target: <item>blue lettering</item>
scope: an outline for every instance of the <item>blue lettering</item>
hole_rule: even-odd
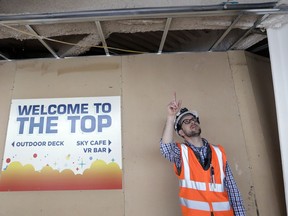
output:
[[[40,106],[41,108],[40,107],[41,111],[41,115],[47,115],[47,112],[45,110],[45,106],[43,105]]]
[[[101,110],[103,113],[107,113],[111,112],[111,104],[109,103],[102,103],[104,104],[100,103],[94,103],[95,108],[95,112],[98,113],[100,112],[100,107],[101,109]]]
[[[95,108],[96,108],[95,112],[98,113],[99,113],[99,108],[101,105],[101,103],[94,103]]]
[[[87,103],[85,104],[81,104],[81,113],[84,114],[88,114],[88,104]]]
[[[83,132],[88,133],[94,132],[96,129],[96,122],[98,121],[97,127],[98,127],[97,133],[98,132],[102,132],[104,128],[107,128],[111,126],[112,125],[112,121],[111,116],[107,115],[99,115],[95,117],[96,116],[89,115],[87,115],[82,117],[78,116],[68,116],[67,118],[70,122],[71,120],[71,133],[76,133],[76,130],[79,129]],[[80,121],[80,126],[77,122]]]
[[[52,115],[56,114],[56,110],[57,106],[56,104],[52,104],[48,106],[48,112],[51,116]],[[54,109],[53,111],[51,110]]]
[[[28,105],[20,106],[19,104],[18,108],[18,112],[20,116],[25,115],[45,115],[50,114],[48,115],[65,114],[80,114],[80,113],[84,114],[88,114],[88,104],[86,103],[82,104],[58,104],[60,105],[52,104],[48,105],[46,109],[45,105],[32,105],[26,106]]]
[[[58,110],[58,114],[65,114],[66,112],[66,105],[64,104],[59,104],[58,107],[57,112]]]
[[[79,114],[79,110],[81,108],[79,107],[80,105],[79,104],[75,104],[74,108],[72,104],[68,104],[67,107],[67,111],[68,109],[67,114],[75,114],[75,113]]]
[[[34,105],[32,108],[32,115],[39,115],[39,110],[40,106],[38,105]]]
[[[55,128],[53,130],[53,127],[56,127],[58,126],[57,122],[53,122],[53,121],[57,121],[58,119],[58,117],[47,117],[46,129],[46,133],[56,133],[59,131]]]
[[[18,121],[20,122],[19,133],[19,134],[23,134],[24,132],[24,130],[25,122],[29,121],[29,118],[27,117],[18,117],[17,120]]]
[[[102,132],[102,129],[105,128],[110,127],[112,123],[112,121],[111,116],[107,115],[99,115],[98,118],[98,132]]]
[[[103,103],[102,108],[103,113],[107,113],[111,112],[111,104],[109,103]]]
[[[32,107],[30,105],[28,110],[28,108],[25,104],[22,108],[22,106],[18,106],[18,112],[20,116],[25,115],[30,115]]]
[[[34,128],[39,128],[39,133],[41,134],[43,133],[44,123],[44,117],[40,117],[40,121],[38,122],[39,123],[35,122],[35,117],[31,117],[30,119],[29,134],[33,134],[34,130]]]
[[[79,120],[80,118],[80,116],[68,116],[67,119],[70,120],[71,120],[71,133],[75,133],[76,131],[76,120]]]
[[[96,126],[96,121],[94,116],[88,115],[83,117],[82,116],[81,123],[81,131],[86,132],[93,132],[95,130]],[[91,127],[87,127],[87,119],[89,123],[90,120],[90,124],[89,126]]]

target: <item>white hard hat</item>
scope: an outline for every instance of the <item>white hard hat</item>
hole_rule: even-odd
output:
[[[178,135],[180,134],[178,133],[181,128],[181,123],[180,125],[181,121],[182,117],[183,117],[188,114],[192,115],[196,118],[198,123],[200,123],[199,119],[199,115],[198,115],[197,111],[191,111],[184,107],[185,108],[181,108],[180,110],[176,115],[174,123],[174,128]]]

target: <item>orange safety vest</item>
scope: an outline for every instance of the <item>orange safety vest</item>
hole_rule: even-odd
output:
[[[212,156],[210,168],[208,170],[204,170],[191,148],[184,144],[177,144],[181,151],[182,164],[180,173],[179,175],[175,164],[174,169],[179,179],[179,188],[180,186],[179,198],[183,216],[233,216],[234,214],[233,210],[229,202],[228,194],[224,187],[224,182],[226,163],[226,155],[222,146],[217,146],[209,144]]]

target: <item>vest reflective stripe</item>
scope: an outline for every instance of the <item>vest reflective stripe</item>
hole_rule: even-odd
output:
[[[185,180],[179,180],[179,186],[182,187],[186,188],[195,189],[203,191],[206,191],[206,183],[202,182],[191,181]]]
[[[219,192],[224,192],[225,190],[224,185],[222,184],[217,184],[209,183],[209,189],[210,191]]]
[[[214,211],[229,211],[231,209],[230,204],[229,202],[212,202],[212,206]]]
[[[220,168],[221,181],[223,184],[224,177],[225,177],[223,169],[223,165],[222,154],[221,149],[220,151],[219,147],[211,145],[215,151],[217,155],[218,160]]]
[[[193,209],[205,211],[210,211],[210,208],[208,202],[204,202],[198,201],[188,200],[180,197],[180,201],[181,205],[182,205],[188,208]]]
[[[210,207],[208,202],[195,201],[186,199],[180,197],[180,201],[181,205],[185,206],[186,207],[192,209],[206,211],[211,211]],[[231,208],[229,202],[212,202],[213,211],[217,212],[218,211],[229,211]]]
[[[184,144],[177,144],[181,150],[182,164],[182,168],[180,173],[177,172],[175,164],[174,169],[179,179],[179,185],[180,189],[179,196],[183,216],[211,215],[211,211],[216,216],[233,216],[233,210],[230,204],[228,195],[224,185],[226,156],[224,149],[220,146],[214,146],[210,144],[212,157],[211,164],[214,168],[214,182],[212,182],[211,175],[211,168],[204,170],[201,166],[192,149]]]
[[[205,182],[190,181],[187,179],[190,179],[190,171],[188,161],[188,147],[185,145],[181,145],[182,156],[183,158],[184,178],[186,180],[180,180],[179,184],[181,188],[182,187],[188,188],[201,190],[205,191],[206,190],[206,186]],[[220,192],[224,192],[224,187],[223,183],[224,175],[223,167],[222,154],[221,150],[218,147],[211,145],[215,150],[220,167],[221,179],[222,184],[213,184],[209,183],[209,190],[211,191]]]
[[[190,171],[188,161],[189,161],[188,158],[188,149],[186,145],[180,145],[183,147],[181,148],[183,161],[184,175],[184,179],[190,179]]]

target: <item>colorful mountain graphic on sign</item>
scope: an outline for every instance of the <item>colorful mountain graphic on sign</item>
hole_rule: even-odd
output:
[[[122,189],[122,171],[119,167],[117,163],[113,162],[108,164],[101,160],[96,160],[91,164],[90,168],[86,169],[82,174],[75,174],[71,169],[66,169],[60,172],[54,169],[48,165],[44,167],[39,171],[35,171],[34,167],[29,164],[23,166],[20,162],[15,161],[9,164],[5,170],[1,172],[0,181],[0,191],[27,191],[50,190],[84,190],[107,189]]]

